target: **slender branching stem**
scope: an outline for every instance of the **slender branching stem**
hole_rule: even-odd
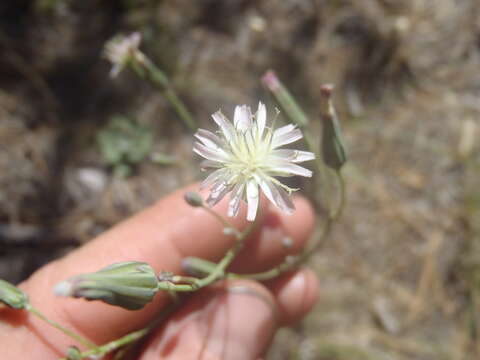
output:
[[[197,126],[196,122],[184,103],[182,101],[174,90],[166,74],[151,61],[145,57],[139,65],[143,67],[145,71],[145,78],[149,81],[156,87],[160,89],[163,95],[171,105],[179,117],[192,132],[196,130]]]
[[[320,249],[324,246],[330,234],[334,224],[342,213],[345,203],[345,182],[340,170],[335,171],[335,172],[339,185],[339,203],[335,211],[330,212],[322,231],[318,237],[311,246],[307,248],[298,256],[288,256],[283,263],[267,271],[258,273],[246,274],[227,274],[228,277],[239,278],[245,278],[262,281],[272,279],[305,263]]]
[[[202,208],[220,222],[224,227],[224,231],[231,231],[234,236],[238,238],[242,236],[242,233],[230,222],[222,216],[204,204],[202,204]]]
[[[98,346],[89,340],[79,335],[48,318],[42,313],[37,309],[30,304],[27,304],[25,309],[35,316],[46,322],[57,329],[78,342],[88,348],[94,348]]]
[[[107,354],[121,348],[134,342],[140,339],[147,334],[151,329],[151,327],[147,327],[128,334],[118,339],[112,341],[105,344],[83,352],[80,355],[82,359],[92,357],[98,358],[102,357]],[[65,357],[59,360],[67,360]]]
[[[207,276],[201,278],[174,276],[170,279],[159,282],[158,288],[159,290],[179,292],[192,292],[209,285],[216,281],[226,277],[226,271],[229,266],[243,247],[244,242],[256,225],[256,221],[248,225],[245,230],[240,231],[233,226],[230,222],[207,206],[202,206],[206,211],[213,216],[235,236],[236,240],[232,248],[228,250],[218,264],[211,263],[206,260],[197,259],[207,265],[199,272],[207,272]]]

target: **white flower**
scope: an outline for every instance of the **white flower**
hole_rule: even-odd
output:
[[[144,57],[143,53],[138,49],[141,41],[141,33],[135,32],[127,36],[121,35],[116,36],[107,42],[104,49],[104,57],[111,62],[113,66],[110,73],[111,78],[117,76],[130,61],[135,60],[142,61]]]
[[[202,182],[202,189],[211,185],[210,194],[206,201],[209,206],[215,206],[226,194],[230,193],[230,200],[228,210],[228,216],[237,216],[239,209],[240,201],[244,199],[248,203],[247,220],[251,221],[255,219],[259,202],[259,195],[260,189],[270,201],[284,212],[293,213],[294,207],[289,195],[294,190],[283,184],[274,177],[286,177],[296,175],[311,177],[312,171],[295,164],[314,159],[315,155],[310,152],[278,148],[284,145],[292,143],[302,138],[302,132],[293,125],[287,125],[275,130],[267,126],[267,118],[265,105],[260,102],[256,114],[252,115],[250,107],[246,105],[236,106],[233,125],[219,110],[211,116],[219,127],[218,135],[206,130],[200,129],[196,132],[195,136],[199,141],[194,144],[193,151],[206,159],[202,164],[202,169],[210,168],[217,169]]]

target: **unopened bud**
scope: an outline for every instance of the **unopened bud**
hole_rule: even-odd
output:
[[[79,349],[75,346],[70,346],[67,351],[66,355],[66,359],[69,360],[79,360],[83,359],[82,355]]]
[[[270,91],[275,92],[273,91],[278,91],[282,86],[276,74],[273,70],[269,70],[263,75],[262,80],[263,83]]]
[[[89,300],[100,300],[112,305],[119,306],[131,310],[136,310],[141,308],[151,301],[158,290],[158,281],[155,273],[151,266],[146,263],[132,261],[113,264],[95,273],[83,274],[75,276],[56,285],[54,291],[56,295],[67,296]]]
[[[265,86],[272,94],[277,102],[290,120],[297,125],[302,128],[308,125],[308,119],[306,115],[301,108],[295,99],[286,87],[282,83],[273,70],[269,70],[262,76],[262,82]]]
[[[286,236],[284,237],[283,237],[281,241],[283,246],[288,249],[293,247],[294,242],[293,241],[291,237]]]
[[[18,288],[12,284],[4,280],[0,280],[0,302],[12,308],[17,309],[24,309],[28,302],[28,298],[26,294]]]
[[[344,165],[347,160],[342,133],[337,115],[331,98],[333,90],[333,85],[323,85],[321,89],[321,117],[323,125],[322,149],[324,161],[328,166],[338,171]]]
[[[191,206],[194,207],[198,207],[203,206],[203,200],[199,194],[195,192],[186,192],[184,196],[185,201]]]

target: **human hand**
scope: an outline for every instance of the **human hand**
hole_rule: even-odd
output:
[[[167,293],[158,293],[153,302],[138,311],[129,311],[102,303],[54,297],[52,290],[55,284],[76,274],[96,271],[112,263],[135,260],[149,263],[157,272],[166,271],[182,273],[181,260],[190,255],[217,262],[233,244],[234,238],[223,233],[222,226],[202,209],[189,207],[183,200],[184,193],[192,188],[179,190],[61,259],[53,262],[39,270],[19,286],[29,295],[32,305],[54,320],[98,344],[110,341],[148,324],[171,301]],[[138,359],[257,359],[264,354],[275,332],[280,326],[289,325],[302,318],[312,307],[316,301],[318,289],[316,277],[310,270],[302,269],[262,284],[248,280],[226,280],[196,292],[157,329],[153,331],[140,354]],[[243,273],[265,271],[282,262],[286,255],[299,252],[312,231],[314,220],[313,212],[306,200],[297,196],[294,200],[297,210],[290,216],[279,213],[265,203],[261,205],[259,228],[248,238],[244,249],[232,265],[232,271]],[[4,309],[0,314],[0,345],[3,359],[54,359],[64,356],[66,349],[75,343],[72,339],[26,312]],[[246,228],[245,209],[241,209],[239,216],[231,220],[238,229]],[[227,202],[223,200],[214,210],[226,215]],[[281,241],[286,235],[292,239],[292,246],[287,248]]]

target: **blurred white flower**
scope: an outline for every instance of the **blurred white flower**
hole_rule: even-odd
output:
[[[110,72],[110,76],[113,77],[117,76],[124,68],[130,62],[134,60],[143,61],[144,57],[143,53],[138,49],[141,41],[141,35],[139,32],[135,32],[127,36],[123,35],[117,35],[106,43],[104,50],[104,57],[112,63],[112,68]]]
[[[295,164],[314,159],[315,155],[310,152],[288,149],[277,149],[281,146],[292,143],[302,138],[302,132],[293,125],[287,125],[275,130],[267,125],[267,118],[265,105],[260,102],[256,115],[252,114],[250,107],[246,105],[236,106],[233,125],[219,110],[211,116],[219,127],[218,135],[203,129],[199,129],[194,136],[199,140],[194,145],[193,151],[206,159],[202,163],[202,169],[210,168],[217,169],[202,182],[202,189],[211,185],[210,194],[206,201],[209,206],[215,206],[226,194],[230,193],[228,216],[237,216],[239,209],[240,201],[244,199],[248,203],[247,220],[251,221],[255,219],[259,203],[259,195],[260,189],[270,201],[285,213],[293,213],[294,206],[289,196],[295,189],[289,188],[274,177],[286,177],[296,175],[311,177],[312,171]]]

